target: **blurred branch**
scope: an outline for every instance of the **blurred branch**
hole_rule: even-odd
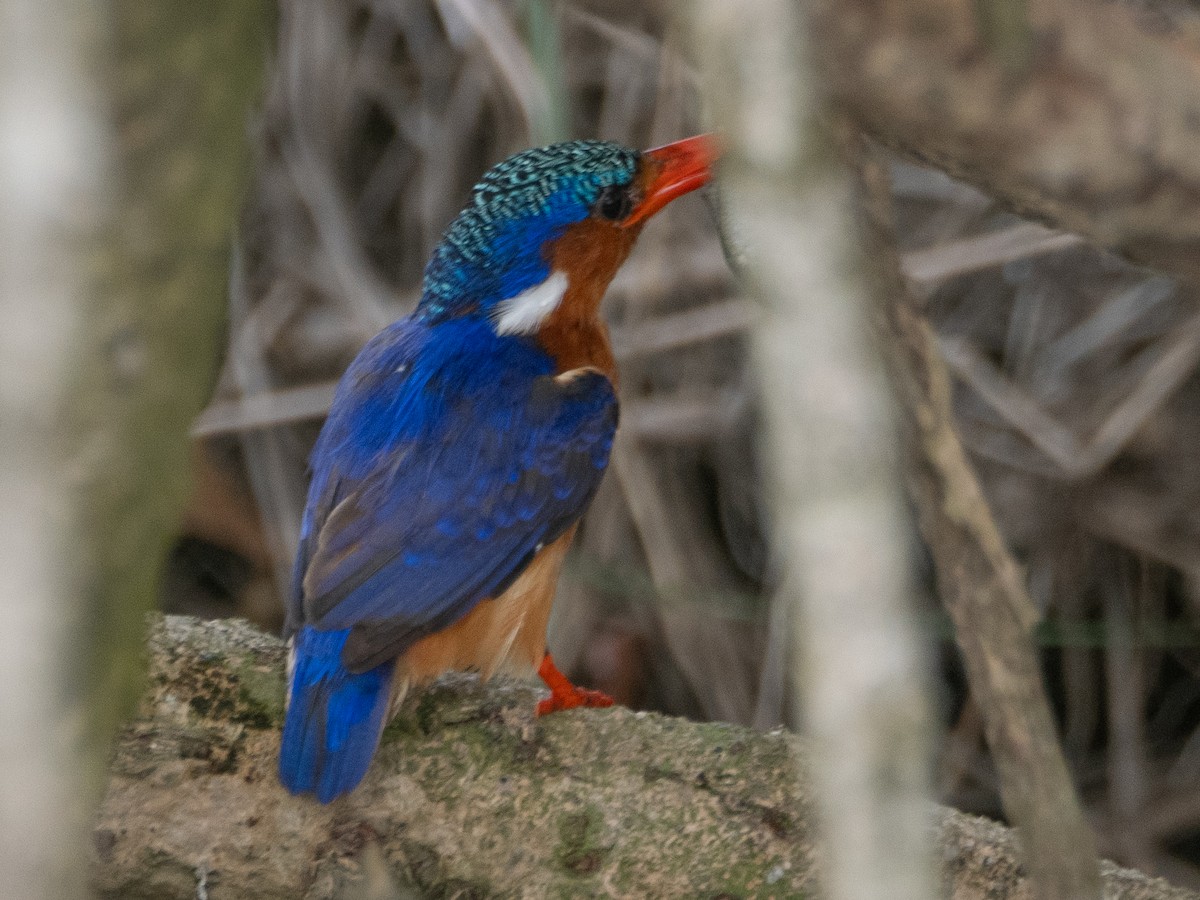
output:
[[[938,345],[947,365],[1006,421],[1022,434],[1055,465],[1066,478],[1081,479],[1096,474],[1113,460],[1159,408],[1163,401],[1193,375],[1200,358],[1200,315],[1196,315],[1179,327],[1164,348],[1153,346],[1142,354],[1150,358],[1136,386],[1086,439],[1081,439],[1042,407],[1036,400],[1006,378],[999,368],[962,338],[943,338]]]
[[[0,847],[0,897],[63,900],[85,896],[80,847],[91,810],[81,798],[89,776],[97,773],[101,757],[79,758],[80,710],[71,703],[81,686],[76,672],[69,672],[63,662],[81,652],[67,626],[80,614],[79,511],[72,489],[64,421],[92,285],[89,256],[108,215],[111,137],[103,119],[104,98],[94,76],[101,62],[106,5],[67,0],[0,4],[0,534],[1,603],[6,627],[0,630]]]
[[[567,73],[561,56],[562,40],[556,11],[552,9],[548,0],[525,0],[523,11],[524,30],[530,54],[547,95],[542,120],[535,119],[530,124],[530,144],[541,145],[572,138],[570,101],[566,91]]]
[[[90,307],[84,347],[75,360],[77,377],[72,405],[72,478],[80,483],[87,541],[75,550],[89,568],[88,608],[78,625],[80,680],[86,687],[79,707],[98,758],[102,758],[119,723],[138,697],[143,617],[157,600],[161,565],[178,525],[188,491],[188,424],[209,395],[216,372],[225,307],[227,251],[239,197],[249,172],[246,125],[252,100],[258,93],[267,46],[270,5],[264,0],[220,0],[199,6],[185,2],[140,3],[135,0],[113,0],[111,28],[114,58],[102,81],[110,88],[117,136],[111,185],[118,208],[105,243],[91,258],[98,291]]]
[[[715,619],[697,622],[692,607],[681,605],[674,607],[666,600],[689,584],[721,585],[722,581],[711,545],[705,541],[695,516],[681,515],[678,503],[672,503],[672,493],[678,493],[678,473],[666,466],[656,468],[638,436],[623,427],[617,438],[611,466],[636,527],[656,592],[655,598],[665,641],[707,718],[733,722],[746,720],[752,710],[756,676],[754,665],[727,640],[720,639]],[[706,673],[712,670],[721,672],[722,689],[718,691],[705,691]]]
[[[873,0],[822,0],[814,6],[821,48],[836,96],[860,123],[882,141],[976,185],[1019,211],[1173,273],[1195,279],[1200,277],[1200,16],[1184,3],[1147,9],[1145,4],[1047,0],[1025,4],[1029,22],[1020,26],[1031,45],[1029,65],[1014,68],[992,42],[996,32],[979,26],[980,3],[961,0],[911,0],[900,5]],[[1017,4],[987,3],[989,11]]]
[[[812,896],[817,889],[807,756],[795,737],[717,724],[701,724],[619,709],[532,717],[536,688],[499,678],[484,686],[472,676],[453,676],[437,683],[400,713],[363,785],[329,807],[289,795],[278,785],[275,773],[283,690],[285,645],[239,621],[158,620],[149,639],[150,681],[138,718],[127,727],[115,754],[107,797],[92,836],[92,883],[102,897],[194,900],[198,886],[217,884],[225,897],[326,899],[361,895],[366,880],[390,882],[391,890],[370,896],[622,896],[627,897]],[[1018,900],[1030,889],[1009,830],[981,819],[929,806],[922,828],[937,843],[943,896],[961,900]],[[1196,900],[1198,895],[1105,863],[1105,895],[1112,900]]]
[[[764,311],[754,336],[771,472],[770,486],[782,583],[776,603],[794,604],[793,637],[801,664],[794,676],[807,734],[812,737],[814,783],[827,844],[826,895],[835,898],[926,898],[933,895],[932,852],[925,837],[929,725],[923,665],[912,611],[901,491],[895,466],[891,397],[870,326],[869,293],[855,237],[850,177],[836,158],[802,9],[788,0],[761,0],[736,4],[714,0],[698,5],[697,58],[703,61],[714,112],[727,152],[722,168],[726,220],[737,236],[735,252],[745,247],[744,278]]]
[[[976,21],[982,42],[1000,60],[1002,65],[1011,72],[1022,72],[1029,63],[1033,48],[1033,36],[1029,18],[1029,0],[974,0],[974,9]]]
[[[190,429],[193,438],[205,438],[323,418],[331,405],[337,382],[331,381],[291,388],[280,388],[248,395],[236,400],[216,400],[195,419]]]
[[[1053,231],[1035,223],[1023,222],[1014,226],[903,254],[900,261],[903,272],[916,291],[928,290],[949,279],[995,267],[1020,259],[1027,259],[1082,244],[1084,240],[1077,235]]]
[[[436,0],[437,7],[449,32],[460,46],[470,39],[478,40],[487,51],[501,79],[513,96],[517,109],[523,117],[527,131],[546,138],[557,124],[554,98],[543,76],[547,73],[540,69],[508,18],[492,3],[479,0]]]
[[[1025,856],[1039,897],[1072,900],[1100,896],[1093,835],[1084,820],[1061,753],[1031,637],[1038,616],[1024,585],[1024,577],[1005,545],[954,427],[948,372],[938,353],[936,338],[911,294],[905,290],[894,253],[881,268],[891,279],[891,298],[882,308],[891,332],[889,344],[899,392],[904,402],[910,446],[909,478],[924,535],[936,563],[939,592],[955,624],[956,638],[962,650],[971,689],[985,718],[987,739],[1001,775],[1001,794],[1007,813],[1019,827]],[[863,172],[868,215],[881,251],[876,258],[887,261],[886,248],[895,248],[891,203],[885,166],[877,154],[864,159]]]

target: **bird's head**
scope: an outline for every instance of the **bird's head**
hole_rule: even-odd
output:
[[[426,268],[424,290],[419,313],[432,321],[472,314],[486,315],[498,334],[531,334],[557,311],[581,317],[594,316],[605,288],[627,256],[646,220],[670,201],[708,182],[717,153],[713,139],[700,135],[642,153],[603,141],[572,141],[520,152],[492,168],[475,187],[467,206],[450,225]]]

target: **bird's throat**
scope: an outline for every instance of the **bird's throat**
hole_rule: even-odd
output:
[[[536,334],[537,341],[554,360],[559,373],[586,366],[599,369],[616,385],[617,373],[606,327],[600,317],[600,305],[608,285],[629,254],[641,228],[620,229],[607,222],[588,219],[571,226],[549,249],[548,260],[552,271],[566,273],[569,285],[563,297],[554,310],[542,323]]]
[[[583,300],[572,303],[572,288],[559,306],[548,318],[535,335],[536,341],[554,361],[557,374],[585,367],[592,367],[606,375],[613,384],[617,385],[617,370],[606,327],[597,314],[585,315],[572,314],[572,310],[589,308],[589,304]]]

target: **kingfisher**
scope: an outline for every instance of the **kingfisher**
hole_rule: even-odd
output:
[[[443,236],[425,269],[421,300],[413,313],[387,327],[367,343],[344,374],[310,460],[311,475],[285,624],[290,645],[287,703],[279,763],[280,780],[289,791],[329,802],[355,788],[365,775],[388,719],[410,688],[451,669],[522,674],[535,669],[551,691],[535,713],[612,705],[607,695],[572,685],[546,650],[546,629],[559,572],[572,537],[606,470],[618,420],[617,368],[598,306],[647,220],[672,200],[709,182],[717,155],[714,139],[701,135],[642,152],[604,141],[576,140],[520,152],[488,170]]]

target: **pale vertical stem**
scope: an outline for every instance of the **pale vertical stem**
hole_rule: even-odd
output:
[[[827,846],[826,888],[832,898],[925,898],[934,895],[928,805],[928,722],[924,668],[912,616],[890,394],[870,325],[869,291],[856,243],[850,178],[836,160],[813,75],[800,5],[786,0],[709,1],[698,4],[698,59],[706,69],[712,104],[726,152],[720,175],[735,229],[747,246],[746,283],[765,309],[753,344],[763,389],[777,550],[785,575],[781,591],[796,607],[794,638],[801,662],[796,685],[813,751],[813,774]]]
[[[107,147],[94,75],[85,65],[94,61],[95,8],[73,0],[31,0],[0,4],[0,537],[0,610],[4,615],[0,634],[0,898],[68,898],[82,895],[86,807],[78,758],[80,721],[67,710],[67,630],[78,596],[72,563],[77,540],[66,471],[62,422],[67,382],[77,355],[77,338],[88,278],[82,236],[97,223],[81,219],[97,211]]]

